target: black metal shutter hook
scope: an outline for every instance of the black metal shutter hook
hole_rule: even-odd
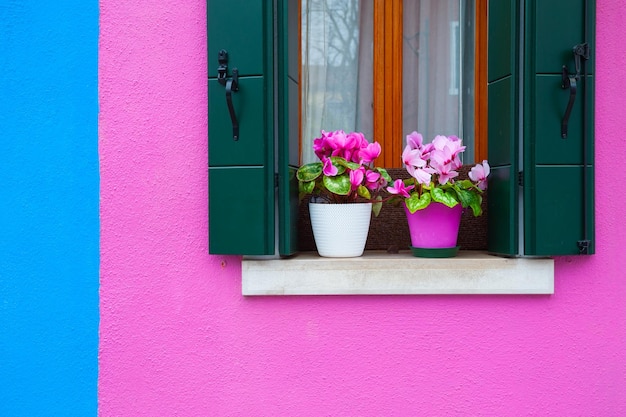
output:
[[[220,84],[225,86],[226,101],[231,120],[233,132],[233,140],[238,142],[239,136],[239,126],[232,99],[232,93],[239,91],[238,80],[238,69],[233,67],[232,74],[232,78],[227,78],[228,62],[228,51],[221,49],[218,54],[218,81]]]

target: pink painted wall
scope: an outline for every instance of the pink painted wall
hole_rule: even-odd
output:
[[[626,6],[621,0],[598,0],[597,67],[597,255],[557,259],[555,296],[500,296],[310,297],[242,298],[239,258],[207,255],[207,129],[205,0],[101,0],[100,69],[101,265],[101,306],[99,376],[99,412],[101,416],[237,416],[474,415],[609,416],[626,415],[626,237],[623,225],[626,185],[612,180],[623,171],[614,157],[626,154],[623,82],[625,74]]]

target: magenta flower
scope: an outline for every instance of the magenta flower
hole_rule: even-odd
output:
[[[301,196],[305,194],[313,194],[328,202],[337,203],[352,203],[367,200],[373,203],[373,212],[377,214],[383,202],[383,198],[379,194],[391,179],[388,173],[384,168],[374,168],[374,161],[381,155],[381,147],[379,143],[369,143],[362,132],[353,132],[347,133],[341,130],[327,132],[322,130],[320,137],[313,139],[313,150],[320,161],[303,164],[296,172]]]
[[[333,176],[337,175],[338,171],[337,167],[333,165],[331,159],[329,158],[324,158],[322,159],[323,167],[323,174],[326,176]]]
[[[487,161],[483,160],[482,164],[478,164],[473,167],[468,174],[469,178],[473,181],[477,183],[478,188],[484,191],[487,187],[487,178],[490,173],[490,167]]]
[[[369,189],[374,191],[378,189],[386,184],[386,182],[379,172],[371,171],[366,171],[365,176],[365,186]]]
[[[370,163],[376,159],[380,155],[381,151],[381,145],[377,142],[369,143],[365,140],[366,146],[360,148],[359,155],[360,159],[359,163]]]
[[[358,188],[358,186],[362,184],[364,177],[364,170],[362,167],[361,169],[350,171],[349,176],[351,185],[351,189],[354,190]]]
[[[415,187],[412,185],[407,187],[401,179],[397,179],[396,181],[395,179],[393,186],[391,186],[387,187],[387,191],[391,194],[399,195],[403,197],[408,198],[410,197],[409,191]]]
[[[332,149],[332,156],[337,156],[342,157],[348,161],[352,161],[354,157],[359,156],[354,154],[358,151],[361,144],[362,136],[355,132],[348,134],[341,130],[332,132],[327,137],[328,144]]]
[[[313,150],[317,157],[321,160],[325,157],[328,157],[332,151],[326,140],[325,136],[314,139],[313,144]]]

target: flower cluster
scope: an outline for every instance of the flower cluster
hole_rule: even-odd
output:
[[[359,197],[374,202],[373,208],[376,215],[379,211],[382,204],[382,197],[378,194],[392,180],[385,169],[373,167],[374,162],[381,152],[381,145],[376,142],[370,143],[361,132],[347,133],[341,130],[329,132],[322,131],[320,137],[313,140],[313,150],[320,161],[307,164],[300,167],[297,172],[296,176],[299,182],[300,198],[308,194],[319,195],[331,203],[343,203],[356,202]]]
[[[486,189],[490,168],[486,160],[472,168],[468,175],[470,180],[457,180],[458,170],[462,165],[460,155],[466,148],[462,143],[461,139],[455,136],[436,136],[431,143],[424,144],[422,135],[414,131],[406,137],[407,143],[402,155],[403,162],[407,171],[412,177],[407,180],[396,180],[392,186],[387,187],[388,192],[404,199],[406,206],[411,213],[425,208],[433,201],[445,204],[449,207],[453,207],[460,203],[464,207],[471,207],[475,216],[482,214],[482,191]]]

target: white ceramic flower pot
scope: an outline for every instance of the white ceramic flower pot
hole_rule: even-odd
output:
[[[335,204],[309,203],[309,208],[312,227],[315,241],[319,255],[325,257],[357,257],[362,255],[365,247],[371,218],[372,203]]]

